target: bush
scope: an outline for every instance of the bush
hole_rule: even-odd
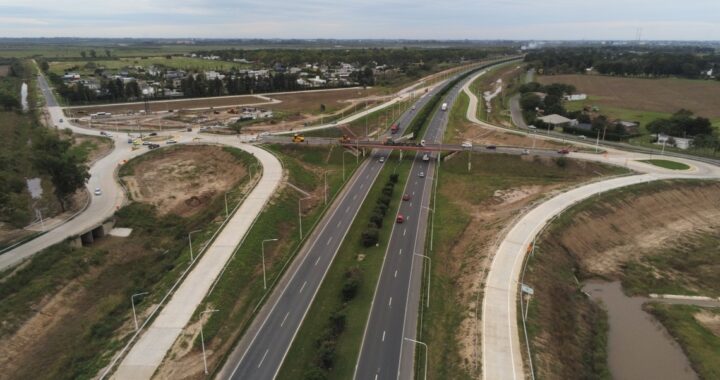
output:
[[[368,228],[363,232],[361,237],[362,243],[364,247],[370,247],[378,243],[379,239],[379,230],[376,228]]]
[[[317,367],[312,367],[305,372],[303,376],[303,380],[326,380],[327,376],[323,370]]]
[[[358,267],[354,267],[349,269],[345,274],[345,281],[341,292],[343,301],[346,302],[352,300],[357,294],[357,292],[362,280],[362,271]]]
[[[330,325],[334,337],[338,337],[344,332],[346,325],[346,314],[342,311],[337,311],[331,315],[330,320]]]
[[[399,180],[399,174],[391,174],[389,178],[389,182],[393,183],[391,184],[396,184]]]
[[[333,339],[319,341],[319,347],[318,364],[322,369],[328,370],[332,368],[334,363],[336,347],[336,341]]]
[[[372,227],[377,228],[381,228],[383,223],[384,215],[378,213],[374,213],[370,218],[370,222],[369,226]]]
[[[378,200],[378,204],[382,204],[386,206],[389,206],[391,201],[391,196],[383,194]]]
[[[563,157],[558,157],[560,158],[557,158],[555,162],[556,162],[557,166],[561,168],[565,168],[567,165],[567,158]]]

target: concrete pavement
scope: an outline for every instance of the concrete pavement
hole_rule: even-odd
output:
[[[682,171],[669,170],[638,161],[653,158],[649,154],[629,152],[605,147],[607,154],[571,153],[569,157],[573,158],[627,167],[643,174],[632,175],[590,183],[560,194],[538,205],[517,221],[504,238],[494,256],[489,269],[487,279],[483,286],[482,319],[482,353],[483,379],[526,379],[525,368],[521,351],[520,335],[517,320],[518,283],[523,263],[529,247],[535,237],[554,217],[573,205],[596,194],[631,185],[657,180],[683,178],[706,179],[720,179],[720,167],[691,159],[673,157],[672,160],[685,163],[690,166],[690,170]],[[477,108],[477,99],[466,87],[465,91],[470,97],[469,107],[466,115],[469,120],[486,128],[501,130],[507,130],[478,120],[474,115]],[[560,140],[559,138],[550,136],[537,136],[541,138]],[[581,144],[587,146],[592,144]]]

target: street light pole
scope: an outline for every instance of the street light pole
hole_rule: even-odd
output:
[[[427,380],[427,364],[429,356],[428,346],[424,343],[410,338],[404,337],[405,340],[418,344],[420,344],[424,346],[426,351],[425,352],[425,367],[424,380]]]
[[[267,239],[263,240],[261,244],[262,250],[262,259],[263,279],[264,287],[265,291],[267,289],[266,278],[265,259],[264,254],[264,244],[267,242],[275,241],[279,240],[276,238],[272,238],[274,239]]]
[[[134,303],[134,299],[137,295],[138,296],[149,294],[148,292],[140,292],[142,293],[137,293],[132,295],[131,298],[131,302],[133,314],[134,322],[136,329],[136,331],[139,330],[139,326],[137,321],[135,308]]]
[[[227,192],[225,192],[224,196],[225,204],[226,218],[226,220],[229,215],[228,206],[227,196]]]
[[[431,258],[425,255],[414,252],[413,255],[422,257],[423,258],[428,260],[428,272],[427,279],[428,277],[427,292],[427,296],[426,307],[430,308],[429,307],[430,294],[431,264]]]
[[[200,327],[201,344],[203,354],[204,372],[206,376],[208,373],[207,363],[206,356],[204,341],[203,327],[201,322]],[[213,309],[209,310],[206,310],[200,313],[200,317],[202,318],[202,315],[206,313],[210,313],[220,311],[217,309]]]
[[[191,262],[194,261],[193,251],[192,244],[191,235],[194,233],[202,231],[203,230],[197,229],[199,230],[195,230],[188,233],[189,245],[190,250]]]

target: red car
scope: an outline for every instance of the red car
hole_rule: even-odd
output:
[[[411,198],[409,194],[404,194],[402,198],[403,201],[409,201]]]
[[[398,214],[396,221],[399,224],[403,223],[405,219],[403,215],[402,214]]]
[[[558,153],[563,155],[568,154],[569,154],[569,150],[567,149],[560,149],[562,150],[558,150]]]

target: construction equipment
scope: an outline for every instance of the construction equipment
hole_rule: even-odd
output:
[[[345,144],[350,142],[351,140],[348,135],[343,135],[340,140],[341,143]]]
[[[296,133],[295,133],[293,137],[292,142],[297,143],[301,143],[305,141],[305,139],[303,135]]]

